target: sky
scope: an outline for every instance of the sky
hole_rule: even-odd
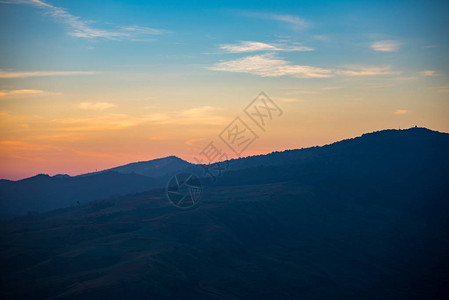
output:
[[[194,163],[211,143],[230,157],[236,157],[220,135],[237,116],[258,137],[238,155],[245,156],[326,144],[365,133],[389,128],[402,129],[417,125],[449,133],[449,17],[449,3],[444,1],[132,1],[0,0],[0,178],[16,180],[42,173],[53,175],[61,173],[75,175],[125,164],[174,155]],[[263,91],[283,113],[275,113],[262,129],[244,112]]]

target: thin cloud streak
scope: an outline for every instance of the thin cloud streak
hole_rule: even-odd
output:
[[[222,109],[216,107],[206,106],[201,106],[179,111],[169,113],[171,114],[163,113],[155,113],[147,115],[143,119],[151,123],[160,124],[182,124],[186,125],[195,124],[220,125],[225,124],[228,120],[224,117],[215,114]]]
[[[337,74],[341,75],[350,76],[367,76],[388,75],[396,75],[400,74],[400,72],[391,70],[391,66],[348,66],[346,70],[341,70],[337,71]]]
[[[220,48],[228,52],[233,53],[255,52],[258,51],[284,51],[288,52],[299,51],[313,51],[313,48],[304,46],[296,45],[274,44],[270,44],[261,42],[247,41],[243,41],[238,44],[228,44],[220,45]]]
[[[83,75],[90,75],[95,74],[98,72],[86,71],[9,71],[1,70],[0,68],[0,78],[16,78],[37,77],[58,76],[62,76]]]
[[[252,17],[281,22],[289,25],[294,29],[298,30],[302,30],[307,28],[311,26],[311,24],[304,19],[294,15],[282,14],[259,13],[257,13],[259,12],[245,12],[244,14],[247,16]]]
[[[100,111],[105,110],[111,108],[117,107],[117,105],[115,104],[104,102],[83,102],[78,105],[78,108],[85,110]]]
[[[271,54],[260,55],[250,56],[234,60],[218,63],[208,69],[218,71],[237,72],[248,73],[265,77],[276,77],[288,75],[298,78],[318,78],[331,77],[332,70],[308,66],[294,65],[290,64],[286,61],[278,58]]]
[[[401,74],[398,72],[392,71],[390,66],[373,67],[371,66],[349,66],[344,69],[339,70],[323,68],[311,66],[295,65],[276,57],[272,54],[264,54],[262,55],[249,56],[242,58],[218,63],[208,68],[209,70],[232,72],[247,73],[264,77],[271,77],[290,76],[296,78],[328,78],[336,75],[349,76],[365,76],[388,75]]]
[[[89,26],[90,21],[81,20],[81,18],[71,14],[64,8],[55,6],[39,0],[31,0],[27,1],[9,1],[3,3],[18,4],[29,4],[42,9],[49,15],[59,22],[68,26],[72,31],[68,32],[68,34],[75,37],[92,39],[95,38],[102,38],[112,40],[118,40],[127,39],[132,40],[137,37],[152,35],[159,35],[165,32],[164,30],[156,29],[148,27],[143,27],[135,25],[118,27],[113,30],[99,29]]]
[[[45,92],[43,90],[25,89],[19,89],[17,90],[0,90],[0,98],[7,97],[24,96],[41,95]]]
[[[432,70],[423,70],[425,71],[421,71],[420,74],[423,76],[438,76],[440,75],[436,72],[438,71]]]
[[[378,41],[371,44],[371,48],[375,51],[388,52],[397,52],[402,44],[398,41],[392,40],[385,40],[381,41]]]
[[[403,115],[409,113],[409,111],[407,110],[401,109],[399,109],[395,111],[394,114],[399,115]]]

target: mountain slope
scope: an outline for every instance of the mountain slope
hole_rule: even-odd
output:
[[[220,185],[228,185],[278,182],[302,177],[309,172],[332,172],[335,178],[342,178],[356,172],[360,178],[372,181],[382,180],[387,183],[394,175],[404,179],[418,172],[439,172],[438,178],[444,178],[449,168],[446,157],[449,152],[449,134],[436,132],[423,128],[413,128],[405,130],[387,130],[366,134],[360,137],[342,141],[325,146],[279,152],[263,155],[230,160],[229,169],[215,184]],[[138,162],[94,173],[85,174],[75,177],[59,176],[51,177],[43,175],[15,182],[0,180],[0,208],[3,215],[17,215],[32,211],[41,212],[85,202],[109,197],[116,194],[136,193],[165,186],[169,178],[178,172],[190,172],[206,177],[202,180],[207,184],[207,177],[201,167],[172,156],[145,162]],[[379,161],[383,161],[391,169],[385,173],[385,167],[380,168]]]
[[[168,156],[170,157],[161,158],[147,161],[139,162],[132,163],[97,172],[80,175],[81,176],[88,176],[110,172],[116,172],[122,174],[131,174],[133,173],[145,176],[152,177],[162,177],[168,175],[172,175],[181,170],[190,167],[192,164],[179,158],[175,156]]]
[[[323,147],[297,151],[299,158],[275,164],[254,166],[228,172],[213,185],[205,181],[201,205],[195,210],[179,210],[169,205],[163,189],[99,201],[38,215],[18,218],[0,226],[1,256],[0,294],[3,298],[44,299],[48,298],[81,299],[290,299],[444,299],[448,293],[449,251],[448,159],[447,154],[448,134],[411,130],[407,131],[383,131]],[[265,156],[275,161],[278,157]]]
[[[122,174],[111,172],[85,177],[52,177],[42,174],[33,177],[18,181],[6,181],[4,180],[0,182],[0,210],[4,216],[20,215],[29,212],[42,212],[64,207],[72,206],[98,199],[114,196],[145,191],[160,185],[161,183],[151,178],[145,176],[134,174]]]
[[[401,130],[385,130],[364,134],[359,137],[344,140],[320,147],[314,147],[302,149],[288,150],[280,152],[275,152],[265,155],[252,156],[243,158],[229,160],[231,170],[238,170],[253,167],[267,166],[286,165],[303,161],[304,162],[326,157],[331,161],[333,156],[338,156],[340,162],[344,164],[351,161],[351,158],[355,155],[364,156],[365,160],[370,156],[379,159],[392,159],[382,154],[390,154],[389,151],[395,151],[403,153],[398,159],[408,159],[410,155],[432,154],[428,152],[436,151],[440,155],[449,149],[449,134],[430,130],[425,128],[414,127],[409,129]],[[344,161],[340,160],[344,157]]]
[[[98,172],[71,177],[67,175],[56,175],[52,177],[42,174],[18,181],[0,180],[0,205],[1,217],[6,218],[31,212],[41,212],[69,206],[109,197],[113,195],[122,195],[146,191],[158,187],[163,187],[171,176],[180,170],[190,167],[190,163],[176,157],[169,157],[142,162],[133,163]]]

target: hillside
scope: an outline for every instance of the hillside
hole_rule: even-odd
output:
[[[116,299],[388,299],[443,299],[448,293],[449,248],[448,157],[449,135],[419,128],[398,131],[394,130],[377,132],[325,146],[249,158],[233,161],[231,170],[213,184],[203,178],[204,190],[200,206],[192,210],[178,210],[169,204],[162,189],[86,203],[78,206],[17,218],[0,224],[1,257],[0,296],[5,299],[17,298],[26,299],[89,299],[98,297]]]
[[[116,172],[122,174],[137,174],[150,177],[162,177],[167,175],[171,175],[179,171],[187,168],[193,165],[175,156],[168,156],[170,157],[161,158],[147,161],[131,163],[125,165],[112,168],[97,172],[79,175],[80,176],[88,176],[110,172]]]
[[[449,134],[436,132],[423,128],[411,128],[406,130],[387,130],[366,134],[360,137],[341,141],[326,146],[292,150],[230,160],[226,174],[217,181],[218,185],[228,184],[274,182],[294,178],[302,175],[291,170],[307,170],[313,167],[317,172],[333,170],[346,173],[357,172],[360,176],[375,173],[388,179],[392,176],[406,177],[417,172],[435,172],[449,169],[446,156],[449,151]],[[169,178],[178,172],[188,172],[195,173],[199,176],[205,176],[202,168],[173,156],[149,161],[133,163],[98,172],[81,175],[76,177],[39,175],[19,181],[0,180],[0,207],[3,218],[32,212],[42,212],[75,205],[116,195],[138,193],[152,189],[165,187]],[[387,174],[383,174],[384,169],[379,169],[378,160],[382,160],[392,168]],[[206,185],[208,181],[207,176],[202,180]],[[237,177],[233,172],[238,172]]]

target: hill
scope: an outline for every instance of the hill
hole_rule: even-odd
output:
[[[66,207],[114,196],[142,192],[158,187],[163,187],[171,176],[180,170],[187,168],[192,164],[173,156],[164,158],[133,163],[93,173],[84,174],[73,177],[66,175],[56,175],[52,177],[45,174],[41,174],[25,179],[17,181],[0,180],[0,209],[3,219],[27,213],[43,212],[59,208]]]
[[[378,168],[377,160],[385,160],[397,173],[382,174],[378,176],[407,176],[416,172],[426,172],[425,167],[431,171],[447,169],[445,154],[449,152],[449,134],[433,131],[423,128],[411,128],[407,130],[387,130],[366,134],[360,137],[341,141],[326,146],[292,150],[229,160],[229,168],[225,174],[217,183],[219,185],[258,182],[268,182],[284,180],[302,175],[290,171],[295,169],[314,168],[318,171],[333,168],[347,173],[356,172],[361,175],[371,172],[384,172]],[[116,195],[123,195],[142,192],[155,188],[165,187],[169,178],[179,172],[190,172],[205,177],[202,168],[173,156],[164,158],[133,163],[98,172],[85,174],[73,177],[59,175],[52,177],[43,174],[19,181],[0,180],[0,209],[4,218],[31,212],[41,212],[101,199]],[[422,162],[403,165],[416,158]],[[247,176],[239,176],[241,172]],[[416,170],[412,168],[420,168],[423,170]],[[233,172],[238,172],[238,177]],[[358,161],[359,165],[353,163]]]
[[[0,296],[5,299],[221,299],[442,299],[448,294],[449,248],[448,157],[449,135],[419,128],[398,131],[394,130],[376,132],[325,146],[234,160],[231,169],[213,184],[203,178],[204,188],[201,205],[194,210],[178,210],[169,204],[162,189],[90,202],[77,206],[13,219],[0,225],[1,257]]]
[[[179,171],[187,168],[193,165],[192,164],[179,158],[175,156],[168,156],[168,157],[151,160],[147,161],[131,163],[125,165],[112,168],[97,172],[80,175],[78,176],[89,176],[93,175],[106,173],[111,172],[116,172],[122,174],[137,174],[150,177],[162,177],[168,175],[172,175]]]

